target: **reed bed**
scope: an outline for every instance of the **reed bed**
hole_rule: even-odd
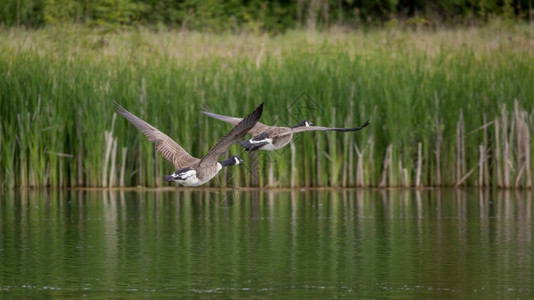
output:
[[[3,28],[0,33],[0,187],[64,187],[163,186],[162,175],[174,171],[172,165],[162,158],[138,130],[114,112],[114,100],[179,142],[194,156],[200,157],[230,129],[229,125],[199,114],[205,106],[218,113],[243,117],[263,100],[265,107],[261,122],[290,127],[305,118],[324,126],[358,126],[369,118],[372,125],[356,133],[317,132],[296,135],[293,144],[275,152],[246,153],[235,144],[228,153],[243,156],[247,165],[227,168],[208,185],[228,186],[299,187],[303,186],[380,187],[476,186],[481,187],[532,188],[532,141],[534,94],[534,28],[515,26],[433,31],[376,30],[346,33],[334,30],[326,33],[291,32],[277,37],[218,35],[170,31],[152,32],[141,29],[112,34],[76,27],[29,31]]]

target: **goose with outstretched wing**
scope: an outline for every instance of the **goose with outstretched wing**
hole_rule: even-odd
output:
[[[310,126],[313,124],[305,119],[295,126],[291,127],[286,127],[270,126],[257,122],[252,129],[248,132],[253,135],[253,138],[241,141],[238,143],[248,151],[263,150],[276,150],[285,146],[292,140],[294,133],[309,131],[327,131],[350,132],[357,131],[369,125],[369,121],[367,121],[361,126],[354,128],[339,128],[316,126]],[[202,111],[207,116],[235,125],[237,124],[243,119],[234,117],[216,114],[206,109]]]
[[[170,175],[163,176],[165,180],[187,186],[198,186],[207,182],[215,176],[224,166],[237,165],[244,161],[238,156],[232,156],[226,160],[218,161],[219,157],[233,144],[237,142],[245,136],[255,125],[262,113],[263,103],[247,116],[236,123],[234,127],[213,146],[204,157],[200,159],[192,156],[186,151],[176,142],[153,126],[129,112],[117,103],[115,103],[118,113],[123,116],[136,127],[152,142],[156,144],[156,150],[160,152],[164,158],[174,164],[176,171]]]

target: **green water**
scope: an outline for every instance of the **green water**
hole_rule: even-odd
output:
[[[66,191],[2,192],[0,203],[0,298],[129,298],[134,297],[173,298],[247,298],[252,297],[303,298],[450,298],[534,298],[533,283],[532,196],[530,192],[509,192],[468,190],[400,191],[349,190],[337,191],[289,191],[275,192],[234,190],[223,192],[193,191]]]

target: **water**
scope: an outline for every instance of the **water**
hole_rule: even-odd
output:
[[[396,190],[282,191],[276,192],[231,190],[222,192],[212,191],[64,191],[2,192],[0,203],[0,297],[113,298],[139,297],[180,298],[308,297],[351,298],[534,298],[533,285],[532,196],[530,192],[437,190],[409,191]]]

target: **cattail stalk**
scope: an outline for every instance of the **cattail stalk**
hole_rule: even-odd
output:
[[[456,134],[456,182],[460,182],[466,169],[465,154],[465,141],[464,126],[463,111],[460,111],[459,119],[457,123]]]
[[[510,153],[508,135],[508,114],[504,105],[502,107],[502,131],[503,151],[502,156],[503,162],[502,160],[503,168],[503,188],[510,188],[510,164],[509,166],[510,158]]]
[[[83,170],[83,150],[84,144],[83,146],[82,130],[81,126],[82,122],[81,117],[81,110],[78,110],[78,115],[76,132],[78,148],[77,151],[77,186],[80,187],[84,185]]]
[[[363,152],[360,152],[360,151],[356,143],[354,143],[354,148],[356,152],[358,157],[357,161],[356,174],[356,186],[359,187],[363,187],[365,184],[364,180],[363,161]]]
[[[105,137],[106,145],[104,162],[102,174],[102,187],[106,187],[107,185],[108,164],[110,156],[112,145],[112,141],[111,134],[109,131],[105,131]]]
[[[258,187],[260,182],[259,177],[258,159],[258,155],[257,151],[251,153],[251,174],[250,185],[253,187]]]
[[[487,153],[488,145],[488,130],[487,130],[489,123],[487,123],[487,119],[486,114],[483,114],[483,121],[485,125],[483,129],[483,139],[484,155],[485,157],[483,165],[484,172],[483,177],[484,186],[488,187],[490,186],[489,177],[490,176],[489,171],[489,161]]]
[[[122,155],[121,159],[122,159],[121,163],[121,167],[120,176],[119,186],[124,187],[125,185],[125,181],[124,183],[125,176],[126,160],[128,148],[127,147],[123,147],[122,150]]]
[[[113,187],[115,186],[115,182],[116,176],[115,171],[116,163],[115,165],[116,160],[117,146],[117,138],[112,138],[111,160],[111,165],[109,177],[109,187]]]
[[[495,147],[494,151],[495,155],[496,175],[497,187],[502,187],[504,183],[503,182],[503,175],[502,164],[503,166],[502,158],[502,154],[500,144],[501,146],[500,124],[499,119],[496,117],[494,121],[495,131]]]
[[[315,139],[316,165],[316,186],[321,186],[323,182],[322,179],[322,172],[321,159],[320,152],[321,146],[319,140],[321,139],[317,137]]]
[[[271,187],[275,187],[274,176],[273,164],[269,160],[268,175],[268,186]]]
[[[479,165],[478,163],[479,170],[478,174],[479,172],[478,185],[479,187],[483,187],[484,186],[484,182],[485,164],[486,159],[485,156],[485,152],[484,145],[480,144],[482,145],[479,145]]]
[[[417,163],[416,180],[415,185],[416,187],[420,187],[421,185],[421,181],[422,163],[423,159],[422,154],[422,144],[420,141],[418,144],[418,159]]]
[[[388,172],[390,168],[391,170],[392,156],[392,144],[390,144],[387,148],[383,163],[382,179],[381,180],[378,186],[380,187],[384,187],[388,186]],[[391,181],[392,179],[390,174],[389,179],[389,183],[391,186]]]
[[[290,143],[291,161],[291,174],[290,185],[291,187],[295,187],[296,185],[296,178],[295,173],[297,172],[296,163],[296,149],[293,142]]]
[[[442,131],[438,120],[436,117],[436,131],[437,131],[435,143],[435,147],[434,151],[436,162],[436,176],[435,183],[437,186],[441,186],[442,182],[441,175],[441,145],[443,137],[442,136]]]

